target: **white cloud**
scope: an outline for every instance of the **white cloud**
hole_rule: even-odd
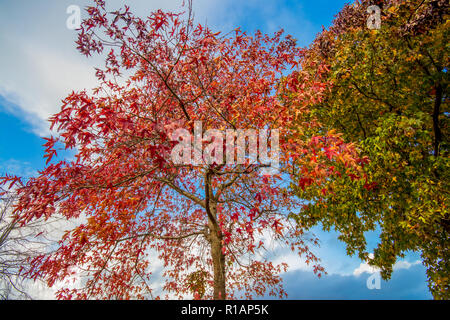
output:
[[[421,260],[417,260],[413,262],[410,262],[403,260],[396,262],[393,267],[394,270],[407,269],[415,265],[421,264],[422,262]]]
[[[358,276],[362,274],[363,273],[367,273],[371,274],[375,273],[380,272],[380,269],[371,266],[366,263],[361,263],[359,267],[358,268],[354,270],[353,274],[354,276]]]
[[[380,272],[380,269],[369,265],[368,263],[361,263],[359,267],[354,270],[353,273],[354,276],[358,276],[362,274],[363,273],[367,273],[372,274]],[[417,260],[413,262],[409,262],[405,260],[400,260],[395,263],[393,267],[394,271],[402,269],[408,269],[413,266],[421,263],[421,261]],[[374,255],[372,253],[370,254],[369,255],[369,259],[373,259]]]
[[[6,41],[14,50],[9,51],[9,54],[18,57],[19,68],[15,63],[0,62],[0,68],[5,71],[0,79],[0,94],[10,101],[19,106],[26,114],[26,120],[34,126],[36,134],[43,135],[48,134],[46,121],[51,115],[59,111],[62,99],[72,90],[84,89],[82,86],[93,87],[95,83],[92,70],[88,64],[78,62],[43,46],[29,42],[14,45],[13,42]],[[19,110],[12,111],[17,114]]]
[[[104,64],[100,58],[86,58],[77,52],[75,42],[76,32],[66,28],[65,19],[67,19],[66,7],[74,3],[84,6],[90,1],[60,1],[56,3],[52,1],[40,1],[39,4],[17,1],[12,4],[1,4],[0,17],[0,42],[2,46],[2,59],[0,59],[0,95],[20,108],[19,110],[7,110],[15,115],[19,115],[32,125],[35,133],[41,136],[45,136],[49,134],[47,119],[53,114],[59,111],[62,100],[73,90],[92,89],[96,84],[95,72],[93,68]],[[130,5],[139,13],[144,15],[157,8],[162,8],[168,10],[176,10],[182,2],[179,0],[150,2],[142,0],[136,1],[131,1]],[[201,12],[202,5],[206,8],[210,8],[212,1],[197,1],[196,7]],[[108,6],[117,7],[124,5],[119,1],[109,1]]]

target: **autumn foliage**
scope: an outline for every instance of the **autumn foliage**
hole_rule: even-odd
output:
[[[6,176],[2,180],[5,185],[16,185],[19,199],[14,210],[22,224],[55,216],[80,221],[79,225],[65,233],[56,249],[33,260],[28,275],[43,279],[50,285],[73,278],[82,279],[80,287],[59,289],[57,297],[63,299],[115,298],[119,299],[164,297],[155,290],[153,270],[161,260],[163,266],[164,292],[176,298],[220,299],[269,295],[285,298],[280,275],[288,267],[285,263],[275,264],[266,257],[270,249],[286,247],[299,254],[319,276],[324,272],[311,248],[318,240],[305,233],[302,225],[291,219],[289,213],[302,206],[302,201],[287,191],[285,173],[294,172],[301,177],[299,183],[303,187],[324,183],[331,174],[338,174],[329,161],[342,164],[347,170],[341,174],[358,174],[363,159],[359,159],[352,144],[347,144],[332,130],[315,135],[309,133],[321,124],[313,119],[294,127],[287,124],[309,112],[308,106],[311,101],[321,102],[328,85],[319,78],[304,78],[306,85],[298,81],[298,63],[304,53],[290,36],[284,37],[281,31],[272,36],[257,33],[249,35],[237,29],[225,35],[194,23],[188,6],[184,14],[157,11],[142,19],[132,14],[129,7],[109,13],[102,0],[87,8],[89,16],[82,24],[77,41],[78,50],[84,55],[101,54],[105,59],[105,66],[95,70],[100,84],[91,91],[74,92],[65,98],[60,111],[49,120],[59,135],[45,139],[47,166],[37,177],[24,181],[17,177]],[[201,121],[203,129],[280,129],[281,174],[261,175],[261,162],[243,164],[181,165],[171,162],[170,153],[176,142],[172,141],[171,134],[176,128],[185,128],[192,132],[196,121]],[[54,160],[59,144],[76,152],[73,160]]]

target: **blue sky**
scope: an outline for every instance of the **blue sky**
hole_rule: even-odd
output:
[[[0,41],[1,45],[0,76],[0,175],[7,173],[30,177],[44,167],[42,140],[39,136],[47,136],[49,132],[46,119],[60,109],[60,101],[73,90],[93,87],[95,83],[93,67],[101,62],[94,58],[86,59],[77,52],[74,44],[75,32],[66,28],[67,7],[73,4],[83,6],[89,1],[65,0],[43,0],[39,1],[19,0],[0,0]],[[410,253],[397,264],[391,282],[381,282],[380,289],[369,290],[366,284],[367,278],[375,272],[357,258],[347,257],[344,245],[337,240],[337,234],[333,232],[323,232],[318,227],[314,231],[321,241],[321,248],[316,250],[329,274],[318,280],[300,260],[286,252],[280,252],[276,258],[290,262],[291,270],[284,275],[287,291],[291,299],[431,299],[426,286],[425,268],[421,265],[419,255]],[[238,26],[251,33],[258,29],[271,34],[281,28],[298,39],[299,45],[308,45],[322,28],[329,26],[334,16],[347,1],[335,0],[297,0],[194,0],[194,9],[198,22],[205,22],[215,30],[228,31]],[[134,11],[143,15],[157,8],[176,9],[182,0],[136,0],[127,2]],[[376,233],[369,235],[369,244],[373,247],[376,242]],[[117,7],[122,1],[110,0],[111,7]]]

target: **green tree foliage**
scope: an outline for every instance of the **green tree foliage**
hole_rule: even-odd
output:
[[[355,143],[361,155],[369,159],[362,163],[362,174],[341,174],[349,170],[345,162],[335,163],[335,174],[320,185],[309,185],[302,182],[301,174],[293,172],[293,188],[300,197],[309,200],[302,211],[295,216],[298,222],[308,227],[321,224],[325,230],[336,229],[347,246],[348,255],[358,254],[360,258],[380,268],[383,279],[390,279],[394,263],[408,251],[419,251],[427,270],[430,291],[436,299],[448,299],[450,278],[449,157],[448,69],[449,65],[449,4],[446,0],[374,1],[363,0],[344,7],[328,30],[323,30],[306,52],[298,82],[310,85],[310,78],[327,82],[330,89],[323,101],[312,106],[308,116],[296,119],[296,125],[313,119],[324,125],[308,133],[319,136],[333,129],[342,133],[344,140]],[[377,30],[368,29],[369,6],[374,4],[381,8],[381,28]],[[379,242],[374,252],[374,258],[370,260],[366,240],[367,231],[381,230]],[[294,91],[291,99],[298,99]]]

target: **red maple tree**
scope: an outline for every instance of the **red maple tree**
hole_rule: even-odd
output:
[[[97,0],[93,6],[87,8],[89,17],[83,21],[77,41],[79,51],[88,56],[94,53],[105,54],[105,66],[96,70],[100,85],[91,91],[72,92],[63,102],[61,111],[51,118],[51,126],[58,130],[59,138],[47,138],[46,148],[47,166],[38,176],[22,183],[19,177],[4,176],[1,183],[20,183],[15,211],[23,224],[57,215],[72,219],[81,218],[82,223],[65,233],[56,250],[33,260],[28,275],[45,279],[50,286],[75,274],[84,279],[83,286],[75,289],[63,288],[56,295],[61,299],[115,298],[155,298],[150,267],[159,260],[163,262],[165,283],[162,289],[178,298],[185,297],[223,299],[268,294],[284,298],[280,274],[288,268],[285,263],[276,265],[267,258],[266,251],[282,244],[299,253],[320,274],[324,271],[307,245],[318,240],[304,234],[301,226],[288,218],[289,211],[301,205],[301,201],[284,191],[282,174],[264,175],[259,171],[265,164],[248,160],[246,164],[175,164],[169,156],[174,145],[170,135],[176,128],[186,128],[193,133],[195,121],[201,121],[203,129],[280,129],[281,172],[287,172],[291,166],[306,160],[303,183],[308,184],[318,182],[329,174],[316,150],[323,150],[338,142],[340,147],[324,154],[323,158],[339,157],[350,150],[337,136],[303,138],[285,126],[303,110],[286,104],[290,90],[303,91],[296,75],[285,79],[283,72],[296,67],[302,52],[291,37],[282,37],[281,31],[270,37],[259,32],[251,36],[237,29],[226,35],[215,33],[206,27],[194,24],[190,8],[185,15],[156,11],[144,20],[132,14],[127,6],[119,11],[107,12],[104,1]],[[74,161],[52,161],[58,141],[76,152]],[[296,95],[308,100],[319,99],[326,86],[318,82],[311,91]]]

